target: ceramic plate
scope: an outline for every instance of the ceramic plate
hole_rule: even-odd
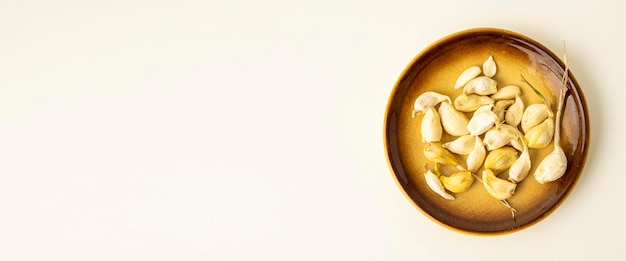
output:
[[[400,188],[415,206],[438,223],[458,231],[479,234],[499,234],[515,231],[529,226],[544,218],[556,209],[571,191],[581,174],[588,150],[589,130],[588,112],[582,92],[571,71],[567,81],[568,90],[563,109],[561,136],[561,145],[568,159],[568,166],[565,174],[558,180],[545,184],[539,184],[533,176],[536,166],[553,148],[552,143],[543,149],[530,149],[532,165],[528,177],[518,184],[514,195],[507,200],[516,211],[515,215],[501,202],[490,196],[481,183],[476,180],[466,192],[455,194],[456,200],[445,200],[428,188],[423,175],[427,166],[432,167],[423,155],[424,144],[421,140],[420,128],[422,115],[412,118],[413,103],[418,96],[427,91],[434,91],[447,95],[453,100],[461,93],[463,89],[453,89],[457,78],[467,68],[474,65],[481,66],[489,56],[493,56],[498,69],[493,78],[499,86],[514,85],[520,86],[525,106],[543,101],[521,79],[521,75],[550,101],[552,109],[556,111],[556,103],[565,66],[559,57],[539,43],[523,35],[500,29],[482,28],[458,32],[436,42],[417,55],[400,76],[389,98],[384,122],[384,142],[389,166]],[[444,166],[442,170],[442,175],[448,175],[455,170]],[[444,134],[442,142],[451,141],[454,137]],[[466,165],[463,156],[457,156],[461,165]],[[498,176],[506,178],[506,171]],[[556,52],[562,54],[563,50]]]

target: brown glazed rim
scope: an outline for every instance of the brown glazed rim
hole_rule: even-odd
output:
[[[495,28],[475,28],[457,32],[444,37],[436,41],[417,54],[405,68],[394,85],[387,103],[383,127],[383,138],[386,157],[389,168],[396,183],[407,199],[421,212],[435,222],[451,230],[472,235],[502,235],[518,231],[529,227],[542,220],[553,212],[567,197],[577,182],[582,172],[588,153],[590,129],[588,112],[584,96],[577,82],[572,74],[568,74],[568,95],[576,97],[578,113],[582,123],[579,127],[580,135],[575,150],[577,152],[575,160],[568,157],[568,168],[566,174],[574,172],[558,198],[551,206],[544,206],[546,209],[532,220],[512,227],[490,231],[481,231],[466,227],[453,226],[442,221],[424,209],[414,197],[416,193],[411,182],[406,180],[411,178],[405,172],[401,155],[398,148],[397,127],[397,108],[391,108],[396,103],[396,99],[400,99],[398,92],[404,93],[408,87],[402,82],[412,80],[416,74],[413,70],[424,56],[448,44],[465,38],[478,37],[501,37],[513,39],[530,45],[539,50],[557,63],[562,68],[559,73],[563,73],[565,66],[559,57],[538,42],[523,35],[503,29]],[[412,190],[413,197],[408,193]]]

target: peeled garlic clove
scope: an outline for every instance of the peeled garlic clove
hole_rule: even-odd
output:
[[[449,200],[454,200],[454,196],[453,196],[446,192],[444,187],[440,180],[439,179],[434,173],[429,170],[424,174],[424,176],[426,183],[430,189],[439,195],[443,198]]]
[[[526,146],[526,145],[523,139],[523,135],[522,138],[518,139],[514,139],[508,144],[510,145],[514,148],[519,151],[523,151],[524,150],[524,146]]]
[[[498,116],[500,122],[506,121],[505,120],[505,113],[507,108],[514,103],[514,100],[498,100],[500,101],[496,101],[494,106],[493,108],[494,114],[495,112]]]
[[[450,103],[446,102],[442,102],[438,110],[443,128],[447,133],[453,136],[462,136],[468,134],[466,127],[469,121],[467,117],[461,112],[455,109]]]
[[[444,101],[452,102],[448,96],[440,94],[436,92],[428,91],[430,92],[425,92],[418,97],[415,101],[414,104],[414,108],[412,112],[412,116],[415,117],[416,114],[423,113],[426,109],[430,107],[434,107],[438,104]]]
[[[422,120],[421,128],[422,136],[422,142],[437,142],[441,141],[442,133],[442,128],[439,114],[437,112],[433,107],[429,107],[426,112]]]
[[[467,130],[470,135],[480,135],[488,131],[495,124],[500,125],[499,119],[496,114],[492,111],[482,111],[482,112],[475,114],[470,120],[467,125]]]
[[[476,173],[481,166],[485,159],[486,152],[482,141],[480,137],[479,136],[475,136],[475,140],[474,147],[470,154],[468,155],[467,160],[467,168],[470,172],[475,173]]]
[[[564,175],[567,168],[567,158],[564,152],[560,146],[555,145],[554,150],[543,159],[540,163],[535,171],[534,176],[537,181],[542,184],[553,181],[558,179]]]
[[[537,104],[532,104],[527,107],[524,111],[521,122],[521,127],[523,132],[526,133],[532,128],[539,124],[548,118],[548,112],[549,110],[546,104],[542,103],[535,103]]]
[[[507,199],[513,195],[516,188],[516,184],[503,179],[497,178],[494,174],[490,169],[485,169],[482,173],[482,178],[483,184],[488,193],[498,200],[503,200]]]
[[[509,168],[514,162],[517,158],[517,152],[514,148],[510,147],[504,147],[493,150],[487,156],[485,160],[484,167],[491,170],[495,173],[499,173]]]
[[[526,143],[529,148],[543,148],[549,145],[553,137],[554,133],[554,124],[553,119],[549,117],[539,124],[527,131],[524,137]]]
[[[508,180],[512,182],[517,183],[521,181],[526,178],[530,170],[531,164],[529,151],[527,146],[523,143],[523,149],[518,159],[516,159],[509,169],[509,175]],[[516,140],[521,140],[520,138]]]
[[[492,100],[500,100],[513,99],[517,96],[521,96],[521,89],[517,86],[513,85],[510,85],[499,88],[495,94],[491,95]]]
[[[469,81],[480,75],[481,71],[480,67],[476,66],[471,66],[473,67],[470,67],[460,74],[459,78],[458,76],[454,89],[458,89],[462,87]]]
[[[505,122],[510,125],[515,127],[518,126],[522,118],[524,109],[524,104],[522,100],[519,96],[516,96],[515,101],[508,109],[506,112],[505,117]]]
[[[433,162],[440,164],[455,166],[459,165],[457,160],[455,156],[451,152],[447,150],[442,147],[441,143],[435,142],[437,143],[427,143],[424,149],[424,154],[427,159]]]
[[[464,95],[466,94],[460,94],[454,101],[454,107],[458,110],[464,112],[472,112],[484,105],[488,104],[492,104],[495,102],[487,96],[483,96],[474,94]]]
[[[486,146],[487,150],[491,151],[502,147],[521,137],[521,133],[516,128],[511,126],[507,124],[502,124],[499,128],[493,127],[486,132],[484,137],[483,142]]]
[[[452,141],[444,143],[442,147],[448,150],[453,153],[461,155],[466,155],[470,153],[473,149],[474,147],[475,138],[472,136],[468,135],[464,135],[459,137]]]
[[[492,56],[488,56],[490,57],[483,63],[483,71],[484,75],[488,77],[492,77],[496,74],[497,68],[496,64]]]
[[[491,111],[494,105],[492,104],[487,104],[482,106],[481,106],[477,109],[474,112],[472,117],[476,115],[477,114],[488,111]]]
[[[462,172],[457,172],[449,176],[440,176],[439,178],[443,185],[445,189],[454,193],[460,193],[466,191],[473,184],[474,178],[471,172],[467,171],[460,171]]]
[[[464,87],[463,92],[467,94],[474,93],[480,95],[489,95],[493,94],[497,92],[497,82],[489,77],[483,76],[479,76],[469,81]]]

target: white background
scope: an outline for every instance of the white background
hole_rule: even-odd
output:
[[[599,260],[621,258],[626,237],[624,176],[624,78],[626,6],[623,1],[294,1],[202,1],[198,0],[20,1],[0,1],[0,260],[405,260],[444,259],[473,260],[520,259]],[[396,185],[386,163],[382,135],[384,111],[395,80],[414,56],[434,41],[456,31],[483,26],[503,28],[530,36],[560,54],[562,41],[566,41],[572,71],[585,93],[591,118],[591,145],[585,171],[570,196],[552,215],[528,229],[499,237],[479,237],[456,233],[434,223],[413,207]]]

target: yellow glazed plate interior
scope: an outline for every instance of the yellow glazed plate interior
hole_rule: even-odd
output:
[[[568,159],[568,167],[563,177],[547,184],[539,184],[532,176],[540,160],[553,149],[552,143],[543,149],[530,149],[531,167],[528,177],[518,184],[514,194],[508,201],[517,211],[514,216],[501,202],[490,196],[480,182],[475,181],[467,192],[455,194],[456,200],[445,200],[428,188],[423,175],[429,163],[423,153],[424,145],[420,134],[421,115],[412,118],[413,103],[418,96],[428,90],[447,95],[453,100],[462,93],[462,89],[453,89],[457,78],[465,69],[475,65],[480,66],[489,56],[493,56],[497,66],[497,73],[492,78],[498,82],[498,87],[515,84],[521,88],[524,105],[543,102],[522,79],[521,75],[550,101],[552,110],[556,112],[557,100],[565,67],[561,59],[563,50],[556,55],[537,42],[520,34],[500,29],[482,28],[459,32],[448,36],[434,43],[415,57],[399,78],[390,96],[385,116],[384,139],[387,158],[391,170],[400,188],[411,202],[424,213],[438,223],[458,231],[479,234],[498,234],[515,231],[530,226],[550,214],[565,198],[571,191],[581,174],[586,157],[589,137],[589,120],[584,97],[571,71],[567,80],[568,91],[565,97],[561,127],[561,145]],[[445,176],[455,170],[444,166],[440,169]],[[444,134],[442,142],[451,141],[454,137]],[[462,156],[456,156],[463,166],[465,161]],[[466,113],[469,119],[472,113]],[[499,176],[506,178],[506,173]]]

